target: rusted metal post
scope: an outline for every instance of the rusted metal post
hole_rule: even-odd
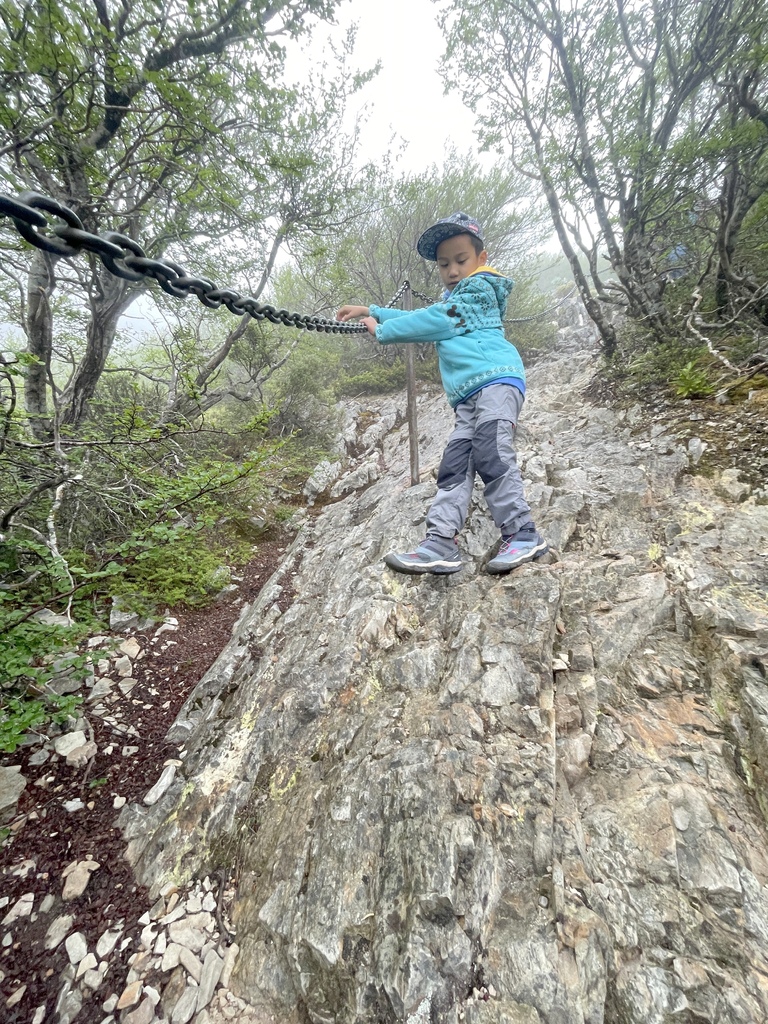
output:
[[[407,416],[409,428],[410,470],[411,480],[411,486],[418,484],[420,479],[417,417],[416,408],[416,393],[413,344],[405,344],[406,383],[407,389]],[[402,300],[402,309],[412,311],[412,295],[410,283],[406,282]]]

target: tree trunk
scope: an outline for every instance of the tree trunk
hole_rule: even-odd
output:
[[[136,297],[138,291],[121,278],[115,277],[105,271],[101,275],[99,296],[91,301],[91,320],[88,325],[86,351],[61,396],[59,402],[62,413],[62,423],[72,426],[79,425],[87,413],[88,404],[93,396],[115,339],[117,326],[120,317]]]
[[[42,439],[50,431],[50,420],[47,398],[52,350],[52,316],[49,300],[56,286],[53,272],[54,258],[38,250],[33,255],[28,279],[26,327],[28,353],[33,359],[26,369],[24,399],[31,430],[35,437]]]

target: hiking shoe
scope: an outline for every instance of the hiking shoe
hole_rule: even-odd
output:
[[[536,530],[532,523],[520,529],[514,536],[503,539],[497,555],[486,564],[486,571],[491,574],[499,574],[509,571],[517,566],[538,558],[548,551],[548,544]]]
[[[439,538],[428,538],[419,544],[414,551],[403,553],[390,552],[385,557],[384,561],[391,568],[399,572],[411,574],[447,574],[459,571],[462,566],[461,558],[456,541]]]

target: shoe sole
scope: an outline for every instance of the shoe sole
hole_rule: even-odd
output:
[[[501,564],[494,566],[492,559],[486,566],[486,572],[490,574],[501,574],[509,571],[521,565],[536,559],[540,557],[550,549],[546,541],[535,548],[519,557],[514,562],[508,561]]]
[[[385,563],[391,568],[402,573],[417,575],[422,574],[450,574],[458,571],[462,568],[462,564],[439,559],[428,563],[420,563],[404,562],[393,552],[384,557]]]

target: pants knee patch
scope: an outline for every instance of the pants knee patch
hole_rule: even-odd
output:
[[[488,421],[479,425],[475,433],[473,444],[473,455],[476,469],[484,483],[488,483],[504,475],[509,469],[509,457],[504,455],[499,448],[499,433],[500,421]],[[510,429],[514,429],[512,424]]]
[[[471,438],[460,438],[449,442],[444,452],[439,468],[437,482],[438,488],[442,490],[450,489],[463,482],[466,478],[472,453],[473,442]]]

